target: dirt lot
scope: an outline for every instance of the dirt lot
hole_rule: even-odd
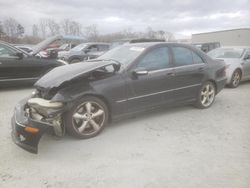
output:
[[[10,120],[15,104],[21,99],[31,93],[32,89],[23,88],[18,90],[10,89],[0,91],[0,187],[20,188],[27,187],[54,187],[58,188],[77,187],[138,187],[153,188],[160,187],[177,188],[250,188],[250,82],[246,82],[236,89],[225,89],[218,95],[215,104],[208,110],[199,110],[189,106],[159,110],[126,120],[114,123],[106,128],[98,137],[87,140],[76,140],[68,136],[58,139],[48,135],[44,136],[40,142],[38,155],[31,154],[19,148],[12,142],[10,134]]]

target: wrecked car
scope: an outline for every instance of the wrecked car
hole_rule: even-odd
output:
[[[59,136],[63,136],[65,131],[77,138],[84,139],[93,137],[99,134],[110,121],[133,115],[138,112],[140,112],[164,105],[183,104],[192,104],[201,109],[210,107],[213,103],[216,95],[222,90],[226,82],[224,62],[213,60],[204,53],[189,45],[164,43],[136,43],[132,44],[126,44],[115,48],[94,60],[58,67],[48,73],[35,83],[36,90],[31,95],[17,104],[12,121],[12,136],[15,143],[21,147],[33,153],[37,153],[39,140],[44,133],[51,133]]]

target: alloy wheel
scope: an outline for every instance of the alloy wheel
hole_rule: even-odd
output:
[[[214,86],[210,83],[207,83],[207,84],[203,86],[200,97],[201,103],[204,107],[208,107],[209,106],[213,103],[215,96],[215,90]]]
[[[239,85],[241,78],[240,72],[239,71],[235,71],[232,77],[232,84],[235,88],[236,87]]]
[[[105,121],[105,112],[102,106],[95,102],[91,101],[88,101],[83,103],[78,106],[73,114],[72,118],[72,122],[75,129],[82,135],[91,135],[97,133],[102,127]]]

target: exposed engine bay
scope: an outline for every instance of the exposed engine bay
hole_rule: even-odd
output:
[[[27,103],[26,106],[25,111],[25,115],[32,119],[40,122],[45,123],[53,127],[54,132],[56,136],[63,136],[65,131],[64,132],[64,127],[62,121],[63,108],[64,104],[60,102],[54,102],[52,103],[48,100],[47,100],[40,98],[30,98]]]

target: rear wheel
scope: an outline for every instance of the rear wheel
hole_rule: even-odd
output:
[[[231,81],[229,85],[229,87],[234,88],[238,87],[240,83],[241,79],[241,72],[238,68],[237,70],[235,70],[232,76]]]
[[[95,136],[99,134],[103,129],[107,123],[109,115],[108,114],[108,110],[106,105],[103,101],[96,97],[95,97],[87,96],[89,97],[85,97],[81,100],[76,102],[73,106],[71,110],[66,114],[65,121],[66,128],[68,133],[75,137],[82,139],[90,138]]]
[[[196,103],[196,107],[203,109],[205,108],[209,108],[213,103],[215,99],[215,96],[216,92],[215,85],[211,82],[209,81],[204,84],[203,85],[200,90],[198,94],[197,100]]]

